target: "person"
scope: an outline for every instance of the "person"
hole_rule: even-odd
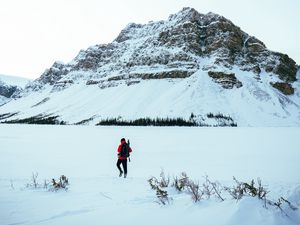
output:
[[[116,165],[119,170],[120,174],[119,175],[120,178],[123,174],[123,172],[124,169],[124,178],[126,178],[127,174],[127,158],[129,157],[129,153],[133,152],[132,151],[132,150],[128,144],[126,142],[125,138],[122,138],[121,141],[120,145],[118,147],[118,160]],[[123,168],[123,171],[122,169],[121,169],[121,163]]]

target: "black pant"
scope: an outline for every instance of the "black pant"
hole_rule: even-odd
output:
[[[125,174],[127,174],[127,159],[124,160],[118,159],[117,164],[116,164],[120,172],[123,172],[120,166],[120,164],[122,164],[124,171]]]

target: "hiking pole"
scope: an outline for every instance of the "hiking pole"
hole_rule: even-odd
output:
[[[128,138],[127,144],[128,142],[128,146],[130,149],[130,140]],[[129,158],[129,162],[131,162],[130,157],[129,155],[128,160]],[[129,153],[129,150],[128,151]]]

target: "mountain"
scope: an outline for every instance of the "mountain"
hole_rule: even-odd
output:
[[[30,81],[29,79],[19,77],[3,75],[0,75],[0,106],[10,101],[11,100],[16,96],[20,94],[25,87]]]
[[[184,8],[164,21],[152,22],[143,25],[132,23],[126,26],[112,43],[97,45],[81,51],[72,61],[66,64],[57,61],[37,79],[26,86],[25,90],[18,94],[18,99],[0,107],[0,121],[25,121],[30,118],[45,119],[50,118],[70,124],[94,124],[107,118],[115,118],[119,120],[133,120],[147,117],[174,118],[181,117],[187,120],[191,119],[205,125],[225,125],[233,122],[240,126],[300,126],[300,120],[300,71],[298,65],[288,55],[268,50],[263,42],[243,31],[229,20],[214,13],[202,14],[191,8]]]

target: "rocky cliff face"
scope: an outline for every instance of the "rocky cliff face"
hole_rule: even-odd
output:
[[[12,95],[16,92],[18,92],[22,89],[16,86],[6,85],[2,83],[2,85],[0,82],[0,95],[5,97],[8,98],[12,97]]]
[[[112,43],[104,45],[97,45],[81,51],[71,63],[65,64],[56,61],[51,68],[46,70],[39,79],[26,88],[32,90],[39,90],[46,84],[64,86],[60,84],[62,80],[76,80],[80,78],[89,84],[99,84],[98,80],[105,81],[108,77],[112,82],[111,76],[116,76],[125,80],[142,79],[182,78],[189,76],[198,70],[214,70],[217,64],[229,69],[236,66],[245,71],[251,71],[259,76],[262,71],[276,75],[283,83],[291,84],[296,80],[297,66],[295,62],[286,55],[268,50],[264,43],[243,31],[229,20],[215,13],[202,14],[191,8],[185,8],[178,13],[171,15],[167,21],[151,22],[145,25],[132,23],[127,26]],[[210,63],[203,63],[206,59],[210,59]]]
[[[0,75],[0,105],[2,105],[8,102],[12,99],[17,97],[23,91],[25,84],[29,82],[29,80],[22,78],[13,77],[9,76]]]
[[[191,111],[208,112],[216,110],[212,113],[223,113],[223,108],[218,109],[218,105],[225,103],[221,101],[227,98],[228,106],[224,106],[227,114],[232,114],[234,110],[239,108],[232,99],[232,92],[239,96],[235,98],[245,102],[253,98],[263,111],[269,111],[268,107],[264,101],[269,101],[270,105],[275,105],[283,110],[283,114],[277,113],[282,118],[289,117],[289,105],[293,105],[297,108],[293,118],[299,118],[299,97],[297,75],[298,68],[294,60],[284,54],[268,50],[263,42],[243,31],[229,20],[215,13],[202,14],[191,8],[185,8],[164,21],[152,22],[145,24],[138,24],[132,23],[126,26],[112,43],[93,46],[80,52],[70,63],[66,64],[55,62],[52,67],[46,70],[38,79],[26,86],[26,90],[19,95],[23,97],[29,96],[35,93],[43,93],[43,98],[31,105],[42,102],[37,108],[51,103],[51,95],[61,93],[81,85],[81,89],[107,91],[112,88],[135,87],[146,86],[149,82],[172,83],[173,87],[180,81],[184,81],[186,86],[184,90],[190,90],[193,85],[193,95],[187,96],[185,101],[199,102],[205,94],[198,94],[205,89],[210,95],[216,95],[215,99],[220,97],[219,103],[212,103],[205,109],[204,104],[184,110],[190,115]],[[110,111],[103,114],[95,110],[89,114],[91,118],[95,116],[104,116],[109,117]],[[163,116],[168,116],[178,109],[167,109]],[[156,114],[146,112],[142,115],[156,116]],[[152,99],[152,92],[143,97]],[[52,108],[51,113],[58,113]],[[38,113],[45,113],[42,109]],[[237,115],[237,117],[244,117],[244,115]],[[46,97],[47,101],[43,101]]]

